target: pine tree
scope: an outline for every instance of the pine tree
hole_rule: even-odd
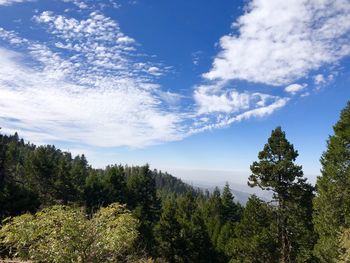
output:
[[[28,211],[33,212],[38,208],[40,204],[36,195],[28,186],[24,177],[24,144],[22,139],[20,142],[17,133],[13,136],[0,135],[0,221],[6,217],[11,216],[15,216]]]
[[[240,205],[234,202],[234,197],[231,191],[230,187],[228,183],[226,183],[221,197],[222,202],[223,216],[224,221],[228,221],[235,222],[239,221],[241,212],[242,209]]]
[[[134,213],[141,222],[139,230],[143,239],[143,242],[147,250],[151,254],[155,252],[153,248],[154,238],[153,229],[156,223],[159,219],[160,212],[160,208],[161,204],[156,192],[155,180],[150,169],[149,170],[149,165],[145,165],[145,166],[133,168],[127,182],[128,195],[129,197],[128,203]]]
[[[127,193],[126,178],[125,174],[124,169],[121,165],[116,165],[112,166],[107,166],[106,170],[105,181],[105,190],[107,197],[106,203],[110,204],[116,202],[122,203],[126,203],[127,199]]]
[[[105,186],[103,181],[102,180],[102,173],[96,170],[91,170],[87,178],[86,179],[84,190],[84,197],[86,209],[89,215],[91,215],[95,212],[101,207],[105,205],[106,197]]]
[[[85,182],[88,176],[90,168],[88,164],[88,162],[84,154],[75,157],[72,161],[72,163],[70,173],[71,180],[75,190],[75,198],[74,198],[76,202],[82,203],[84,198],[84,190]]]
[[[209,199],[205,202],[202,209],[203,211],[203,216],[208,232],[210,238],[213,245],[214,246],[218,245],[217,244],[217,240],[220,234],[221,228],[223,224],[223,209],[221,196],[220,191],[218,187],[216,187],[213,192],[213,193],[209,195]]]
[[[191,191],[187,193],[179,197],[177,201],[177,205],[178,207],[176,215],[177,220],[181,226],[180,235],[183,241],[181,248],[181,260],[177,262],[206,262],[210,263],[215,262],[215,254],[209,238],[207,230],[204,222],[203,217],[198,207],[197,201]]]
[[[181,226],[176,217],[177,205],[175,197],[171,196],[166,199],[163,204],[163,210],[160,219],[155,228],[155,233],[157,244],[157,248],[159,256],[167,261],[167,262],[172,263],[178,262],[182,255],[181,249],[184,241],[180,235],[181,231]]]
[[[281,247],[281,263],[294,262],[296,259],[292,257],[297,253],[292,245],[293,242],[291,233],[292,221],[290,216],[297,208],[296,201],[300,195],[303,195],[303,191],[306,180],[303,176],[302,167],[294,163],[298,155],[298,153],[286,138],[285,134],[279,126],[273,132],[264,147],[263,151],[259,152],[259,162],[254,161],[251,167],[252,174],[249,178],[249,186],[258,186],[263,189],[272,190],[274,199],[277,203],[278,209],[278,217],[279,239]],[[307,226],[307,220],[299,222],[304,230]]]
[[[317,179],[316,188],[318,194],[314,201],[315,212],[314,215],[314,222],[316,231],[319,237],[319,239],[315,247],[315,255],[323,262],[336,262],[339,252],[339,246],[338,233],[342,227],[350,228],[350,100],[345,109],[341,112],[340,119],[333,128],[335,134],[330,137],[327,143],[327,149],[323,154],[321,158],[322,169],[321,171],[322,175]]]
[[[277,231],[276,221],[275,220],[276,214],[272,207],[271,207],[254,195],[249,198],[249,199],[244,209],[241,220],[236,227],[236,237],[226,244],[226,253],[232,257],[231,262],[270,263],[275,263],[279,262],[279,257]]]

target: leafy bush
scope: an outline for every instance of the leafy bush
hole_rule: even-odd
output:
[[[57,263],[64,262],[115,262],[127,257],[131,252],[135,241],[138,237],[137,226],[138,228],[138,222],[125,207],[117,203],[115,203],[105,208],[101,208],[89,221],[85,216],[84,212],[80,209],[58,205],[42,210],[34,215],[26,214],[13,218],[9,218],[4,221],[4,225],[0,231],[0,243],[10,249],[11,255],[23,259],[29,259],[35,262],[53,262]]]

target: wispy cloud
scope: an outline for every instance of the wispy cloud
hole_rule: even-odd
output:
[[[234,122],[249,118],[266,116],[286,104],[287,99],[260,93],[240,92],[234,89],[228,89],[218,83],[212,85],[200,85],[194,88],[193,99],[163,88],[157,84],[158,78],[170,72],[172,67],[147,60],[148,56],[139,53],[136,40],[122,32],[118,23],[105,15],[100,11],[93,11],[79,18],[56,14],[50,10],[35,15],[33,19],[39,27],[46,29],[49,40],[42,42],[24,38],[14,32],[0,28],[0,36],[14,51],[7,47],[0,48],[0,124],[5,132],[20,131],[21,135],[37,143],[45,143],[59,141],[72,143],[76,145],[88,145],[106,147],[126,146],[131,147],[141,147],[162,142],[180,140],[190,135],[210,129],[226,127]],[[76,0],[63,0],[72,3],[81,9],[85,8],[84,2]],[[185,98],[188,105],[184,108],[182,102]]]
[[[159,80],[171,72],[172,68],[141,52],[137,40],[122,31],[118,22],[105,15],[95,1],[62,0],[75,8],[79,15],[74,17],[74,12],[68,12],[64,15],[49,11],[38,13],[32,19],[40,30],[44,30],[48,39],[42,42],[22,37],[19,33],[0,28],[0,58],[0,124],[5,132],[19,131],[24,137],[34,142],[45,143],[58,141],[69,142],[79,149],[85,145],[107,147],[125,146],[130,147],[140,147],[169,141],[180,140],[190,135],[208,130],[222,128],[247,119],[265,117],[286,105],[291,98],[296,99],[310,94],[300,79],[321,67],[337,61],[350,54],[350,4],[347,0],[303,1],[253,0],[249,5],[245,14],[236,21],[233,28],[238,32],[222,37],[220,41],[221,50],[214,60],[211,70],[203,75],[203,80],[192,88],[192,95],[185,95],[161,86]],[[267,90],[250,91],[234,84],[231,80],[243,80],[281,87],[279,95],[268,94]],[[311,77],[315,85],[325,85],[333,78],[333,74],[313,72]],[[0,1],[0,5],[22,1]],[[197,53],[194,53],[194,64],[198,63]],[[117,3],[109,0],[109,4]]]
[[[32,0],[0,0],[0,7],[1,5],[8,6],[9,6],[16,3],[20,3],[34,1]]]
[[[180,139],[183,134],[177,125],[181,120],[176,114],[161,109],[162,102],[153,94],[153,88],[144,83],[139,83],[132,79],[105,78],[99,81],[98,87],[91,88],[59,79],[55,75],[51,78],[50,72],[33,70],[13,61],[20,59],[19,55],[5,50],[0,50],[1,57],[0,66],[3,70],[0,71],[0,107],[1,115],[0,122],[5,131],[20,130],[23,135],[37,142],[58,141],[64,141],[101,146],[125,146],[138,147],[163,141]]]
[[[17,129],[26,137],[36,142],[63,141],[101,146],[121,146],[140,147],[161,142],[180,139],[184,137],[182,114],[168,110],[168,106],[159,94],[160,87],[153,82],[154,76],[166,71],[166,66],[163,70],[160,64],[154,65],[147,61],[142,63],[137,61],[138,54],[135,47],[135,40],[123,34],[116,22],[98,12],[92,12],[87,19],[78,20],[49,12],[44,12],[34,17],[34,20],[46,27],[51,36],[47,43],[40,43],[19,37],[16,33],[0,29],[0,36],[21,50],[25,50],[23,54],[5,49],[1,49],[0,74],[0,123],[4,131],[12,132]]]
[[[220,40],[221,50],[213,62],[212,69],[204,74],[205,78],[212,80],[230,80],[237,79],[277,86],[290,84],[325,65],[333,63],[350,54],[350,2],[346,0],[326,0],[322,1],[310,0],[281,1],[277,0],[252,0],[248,6],[246,13],[233,24],[233,29],[239,32],[224,36]]]
[[[286,92],[291,94],[293,95],[305,89],[307,86],[306,84],[302,84],[304,85],[293,83],[295,84],[292,84],[288,85],[285,89]]]
[[[196,88],[194,92],[194,98],[198,107],[198,114],[208,114],[217,112],[230,114],[248,110],[252,108],[256,108],[263,107],[272,102],[278,99],[279,97],[269,95],[260,93],[240,92],[235,89],[224,89],[218,85],[203,85]]]

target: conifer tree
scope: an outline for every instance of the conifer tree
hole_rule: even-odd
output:
[[[157,248],[159,256],[167,261],[167,262],[172,263],[178,262],[182,255],[183,240],[180,234],[181,232],[181,226],[176,217],[177,205],[175,197],[171,196],[166,199],[163,204],[163,210],[159,221],[155,228],[155,234],[157,242]]]
[[[267,143],[259,154],[259,162],[254,161],[251,167],[252,174],[249,178],[248,184],[253,187],[258,186],[263,189],[273,190],[273,199],[277,202],[278,212],[278,217],[277,221],[279,230],[279,240],[281,247],[281,253],[280,258],[282,263],[296,262],[296,259],[292,256],[297,254],[294,247],[291,233],[293,222],[290,216],[298,206],[303,203],[296,202],[297,198],[303,195],[304,186],[308,185],[303,177],[302,167],[294,163],[299,154],[294,147],[286,138],[285,134],[279,126],[272,133]],[[301,224],[303,229],[307,228],[307,219],[298,218],[298,220],[306,220],[297,223]]]
[[[177,262],[206,262],[210,263],[215,262],[214,252],[208,234],[207,230],[204,223],[202,215],[199,210],[197,202],[194,196],[190,191],[178,198],[177,203],[178,208],[176,214],[177,220],[181,226],[180,235],[183,241],[181,248],[181,260]]]
[[[155,180],[150,169],[149,170],[149,165],[144,165],[146,166],[132,168],[130,177],[128,178],[127,185],[129,200],[128,204],[131,208],[138,219],[141,221],[139,231],[140,231],[143,243],[145,246],[147,251],[152,255],[155,251],[153,248],[154,240],[154,236],[153,229],[156,223],[159,219],[160,213],[160,208],[161,204],[156,192],[156,187]]]
[[[350,228],[350,100],[346,107],[341,111],[340,119],[333,128],[335,134],[329,137],[327,144],[327,149],[323,154],[321,158],[322,169],[321,171],[322,175],[318,177],[316,185],[317,195],[314,201],[314,222],[316,231],[319,237],[318,241],[315,247],[315,255],[323,262],[336,262],[339,252],[339,243],[338,234],[341,228]]]
[[[230,221],[234,222],[239,221],[240,215],[242,209],[240,205],[236,203],[235,203],[233,194],[232,193],[230,187],[228,183],[226,183],[221,196],[223,213],[223,219],[226,221]]]
[[[272,207],[267,204],[254,195],[249,198],[249,199],[244,209],[241,219],[236,228],[236,237],[226,244],[226,253],[231,256],[231,262],[270,263],[275,263],[279,262],[279,257],[277,232],[277,228],[275,218],[275,212]]]
[[[217,246],[217,240],[220,234],[221,229],[223,222],[223,209],[221,196],[220,191],[218,187],[216,187],[213,192],[214,193],[210,194],[208,199],[204,204],[202,209],[203,211],[203,215],[207,230],[213,246]]]

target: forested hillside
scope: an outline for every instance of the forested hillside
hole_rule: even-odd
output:
[[[347,106],[342,112],[339,121],[334,127],[334,134],[328,140],[327,148],[321,158],[322,174],[317,181],[316,187],[312,186],[303,175],[302,167],[297,164],[298,152],[280,127],[273,130],[264,147],[258,154],[258,158],[251,166],[251,176],[247,179],[250,186],[270,190],[274,193],[272,202],[266,202],[252,195],[244,207],[235,201],[228,183],[222,191],[217,188],[211,193],[195,189],[169,174],[150,170],[148,165],[131,167],[111,164],[104,169],[93,169],[84,155],[74,156],[51,145],[37,146],[24,142],[17,134],[11,135],[0,134],[0,217],[1,221],[0,240],[0,254],[2,258],[14,257],[37,262],[232,262],[350,262],[349,234],[350,224],[350,102]]]

